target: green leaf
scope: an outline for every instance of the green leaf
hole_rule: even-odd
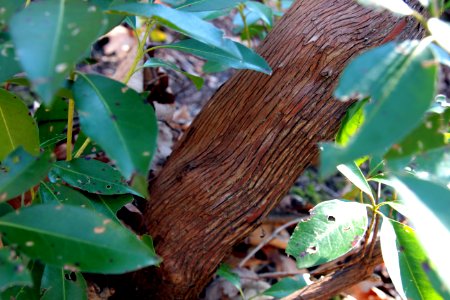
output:
[[[306,286],[307,286],[307,284],[305,280],[302,276],[297,276],[293,278],[291,278],[287,277],[282,279],[268,289],[263,292],[263,295],[270,296],[277,298],[281,298],[286,297],[301,289]]]
[[[14,47],[10,39],[9,35],[4,33],[0,33],[0,83],[1,83],[9,79],[14,75],[21,72],[21,68],[16,55]]]
[[[0,248],[0,292],[4,291],[10,287],[18,285],[23,286],[32,286],[32,279],[30,274],[26,267],[22,263],[21,259],[17,255],[14,250],[7,248]]]
[[[57,182],[61,180],[72,186],[86,191],[91,193],[109,195],[132,193],[135,193],[127,184],[126,180],[120,174],[116,169],[105,163],[91,159],[74,159],[70,162],[64,161],[59,161],[55,163],[49,173],[49,177],[52,182]]]
[[[133,234],[124,227],[90,210],[68,205],[34,205],[0,218],[0,231],[6,240],[11,244],[17,245],[23,253],[32,258],[38,259],[48,264],[58,267],[85,272],[116,274],[127,272],[159,263],[160,259],[151,252],[148,247]]]
[[[423,116],[434,100],[438,70],[433,52],[427,44],[414,41],[407,41],[398,45],[394,42],[382,46],[368,51],[355,59],[344,71],[335,94],[339,98],[345,100],[359,96],[371,95],[371,102],[365,106],[365,121],[361,128],[345,148],[329,144],[323,144],[322,161],[321,169],[324,174],[328,174],[333,170],[333,166],[351,161],[368,154],[377,155],[384,154],[389,147],[403,138],[411,131],[419,125]],[[405,114],[405,107],[409,109]],[[412,85],[411,81],[417,83]]]
[[[48,182],[41,182],[39,189],[39,194],[41,198],[41,202],[44,204],[64,204],[78,206],[85,208],[95,209],[94,208],[89,199],[79,192],[75,190],[61,184],[57,183],[56,184]]]
[[[48,143],[55,138],[60,137],[67,125],[68,109],[68,103],[62,98],[57,98],[51,107],[41,106],[38,109],[35,114],[35,118],[38,124],[39,130],[39,137],[42,144]]]
[[[32,82],[35,90],[48,106],[52,102],[54,94],[63,86],[65,79],[73,69],[76,63],[86,52],[98,36],[102,25],[103,15],[97,6],[76,0],[51,0],[47,1],[32,2],[30,6],[13,16],[10,23],[10,30],[16,49],[16,53],[20,59],[23,68]]]
[[[430,263],[413,229],[406,225],[384,217],[381,229],[380,236],[383,259],[391,279],[396,289],[404,299],[443,299],[434,289],[428,278],[427,273],[430,269]]]
[[[381,9],[385,9],[399,15],[411,15],[413,14],[413,10],[402,0],[358,0],[356,1],[362,5]]]
[[[41,290],[43,293],[41,300],[87,300],[87,284],[81,273],[77,272],[66,271],[61,268],[46,265],[44,271],[41,284]]]
[[[193,12],[214,11],[228,9],[236,7],[240,3],[244,0],[230,0],[226,1],[208,0],[188,0],[181,4],[176,7],[176,8],[183,11]]]
[[[14,211],[13,207],[7,203],[3,203],[5,202],[1,203],[0,204],[0,217],[4,215],[13,211]]]
[[[181,73],[190,79],[194,84],[199,91],[202,87],[204,83],[204,79],[200,77],[181,70],[178,66],[170,62],[168,62],[158,58],[150,58],[138,69],[149,67],[153,68],[158,67],[167,68]]]
[[[297,226],[287,246],[286,253],[295,257],[298,268],[305,268],[319,265],[337,258],[343,255],[358,245],[366,230],[368,219],[365,205],[358,203],[339,200],[330,200],[319,204],[310,211],[310,218],[300,222]]]
[[[346,164],[342,164],[336,167],[351,183],[352,183],[363,192],[367,194],[371,199],[374,199],[373,193],[371,188],[360,168],[359,168],[355,162],[353,162]]]
[[[346,146],[350,140],[353,135],[357,132],[364,122],[364,107],[368,102],[370,98],[366,98],[362,100],[355,103],[347,110],[346,114],[343,119],[340,127],[338,132],[336,136],[336,143],[342,146]]]
[[[252,50],[238,43],[234,43],[241,54],[241,58],[237,57],[219,49],[207,45],[196,40],[188,39],[173,44],[155,47],[156,48],[168,48],[177,50],[198,56],[212,62],[216,62],[236,69],[249,69],[271,75],[272,70],[265,60]]]
[[[165,26],[197,40],[210,46],[216,47],[221,50],[234,56],[240,58],[240,53],[235,45],[231,40],[223,38],[223,32],[209,23],[204,21],[191,13],[173,9],[163,5],[157,4],[131,3],[120,5],[118,5],[111,8],[111,12],[129,14],[149,18],[153,18]]]
[[[51,156],[48,152],[43,154],[39,157],[30,156],[24,149],[20,147],[14,151],[3,161],[2,168],[0,171],[0,202],[16,197],[39,183],[40,180],[46,176],[51,166]]]
[[[115,163],[123,175],[128,179],[135,173],[146,174],[150,167],[151,160],[156,150],[156,145],[158,130],[157,122],[154,109],[150,105],[146,104],[138,93],[121,83],[99,75],[87,75],[81,74],[73,87],[74,97],[83,132],[98,144]]]
[[[450,24],[447,22],[442,21],[437,18],[430,18],[427,24],[430,31],[433,37],[437,42],[443,48],[448,52],[450,52],[450,41],[448,38],[450,35]]]
[[[121,222],[117,216],[117,212],[124,206],[129,203],[133,202],[133,197],[130,195],[113,195],[109,196],[101,195],[96,195],[92,194],[88,196],[91,201],[91,204],[97,212],[102,214],[107,217],[121,224]]]
[[[231,267],[229,265],[225,264],[221,264],[218,269],[216,273],[217,275],[218,276],[223,278],[229,282],[238,289],[241,293],[242,295],[242,288],[239,275],[233,272]]]
[[[259,2],[253,1],[247,1],[245,4],[248,10],[249,10],[257,14],[263,21],[265,23],[271,27],[273,26],[273,12],[271,8],[264,4]]]
[[[39,155],[39,141],[38,130],[34,120],[29,114],[27,106],[15,95],[3,89],[0,89],[0,161],[2,161],[7,155],[20,146],[24,147],[28,152],[34,155]]]
[[[7,1],[2,1],[0,8],[0,28],[8,24],[9,21],[13,15],[25,7],[25,1],[9,0],[5,0]]]
[[[419,239],[428,256],[435,266],[437,272],[445,284],[448,291],[450,286],[450,275],[448,271],[450,268],[450,262],[447,258],[447,254],[448,240],[450,240],[450,216],[448,213],[448,199],[450,199],[450,189],[435,183],[419,179],[412,176],[397,175],[397,177],[391,178],[391,183],[395,188],[403,202],[405,203],[408,209],[407,213],[416,230]]]
[[[410,133],[399,143],[393,146],[389,152],[385,154],[385,159],[390,160],[408,157],[417,154],[422,154],[430,150],[442,147],[446,144],[445,132],[447,132],[449,127],[449,118],[444,114],[431,113],[417,128]]]

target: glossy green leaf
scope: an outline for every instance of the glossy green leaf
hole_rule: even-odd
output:
[[[259,2],[253,1],[247,1],[245,4],[248,10],[249,10],[256,13],[263,21],[265,23],[270,26],[273,26],[273,12],[271,8],[264,4]]]
[[[374,199],[373,193],[371,188],[360,168],[359,168],[355,162],[350,162],[352,163],[342,164],[336,167],[346,178],[363,192],[367,194],[371,199]]]
[[[433,37],[437,42],[443,48],[448,52],[450,52],[450,41],[448,37],[450,36],[450,24],[437,18],[430,18],[427,24],[430,31]]]
[[[52,182],[57,182],[61,180],[72,186],[86,191],[91,193],[108,195],[132,193],[135,193],[127,184],[126,180],[120,174],[116,169],[105,163],[92,159],[74,159],[70,162],[64,161],[59,161],[55,163],[49,173],[49,177]]]
[[[57,98],[51,107],[41,106],[38,109],[35,114],[35,118],[38,124],[39,130],[39,135],[41,143],[44,144],[55,138],[60,137],[67,125],[68,109],[68,104],[65,100],[61,98]]]
[[[160,259],[151,252],[148,247],[126,228],[90,210],[70,205],[34,205],[0,218],[0,232],[9,243],[19,246],[22,252],[28,256],[54,266],[78,271],[115,274],[127,272],[159,263]]]
[[[156,145],[158,130],[157,122],[154,109],[150,105],[146,104],[138,93],[121,83],[99,75],[87,75],[81,74],[73,87],[74,96],[83,132],[98,144],[115,163],[123,175],[128,179],[135,173],[146,174],[150,167],[151,160],[156,150]]]
[[[338,132],[336,136],[336,143],[343,146],[347,145],[351,138],[358,130],[364,122],[364,107],[370,99],[366,98],[353,104],[347,111],[343,119],[340,127]]]
[[[3,89],[0,89],[0,161],[2,161],[7,155],[20,146],[24,147],[28,152],[34,155],[39,154],[39,141],[38,130],[34,120],[29,114],[27,106],[15,95]]]
[[[115,222],[121,223],[117,216],[117,212],[124,206],[129,203],[133,202],[133,197],[130,195],[113,195],[109,196],[92,194],[88,196],[91,201],[91,204],[96,211],[111,219],[117,221]]]
[[[413,229],[406,225],[384,217],[380,233],[381,246],[383,259],[391,279],[396,289],[404,299],[443,299],[434,289],[428,278],[427,273],[430,269],[430,263]]]
[[[434,100],[436,89],[436,81],[438,69],[433,52],[427,44],[414,41],[407,41],[400,44],[393,42],[368,51],[357,58],[349,64],[341,76],[338,87],[335,93],[336,97],[345,100],[360,96],[371,96],[371,102],[365,106],[365,121],[361,128],[345,148],[330,144],[323,144],[321,171],[327,175],[333,170],[333,166],[351,161],[368,154],[377,155],[383,155],[389,147],[401,140],[411,131],[419,125],[423,116]],[[420,82],[411,86],[411,82]],[[407,114],[404,109],[408,108]]]
[[[239,58],[217,48],[211,47],[196,40],[188,39],[173,44],[161,46],[156,48],[168,48],[177,50],[192,54],[203,58],[209,61],[215,62],[237,69],[249,69],[271,75],[272,70],[265,60],[252,50],[238,43],[234,43],[240,52],[242,58]]]
[[[157,4],[133,3],[126,3],[128,4],[119,5],[112,7],[111,12],[123,13],[145,17],[154,19],[171,29],[179,32],[185,35],[195,39],[210,46],[215,47],[225,52],[240,58],[240,53],[235,45],[231,40],[223,38],[223,32],[211,24],[204,21],[191,13],[173,9],[163,5]]]
[[[447,259],[447,254],[448,240],[450,240],[450,216],[448,213],[448,199],[450,199],[450,190],[446,187],[432,182],[419,179],[412,176],[398,176],[391,179],[391,183],[395,188],[399,196],[406,205],[408,209],[407,213],[416,230],[419,239],[428,256],[435,266],[437,272],[449,291],[450,289],[450,275],[448,271],[450,268],[450,260]]]
[[[337,258],[343,255],[358,245],[366,230],[368,219],[365,205],[358,203],[339,200],[330,200],[319,204],[312,209],[309,218],[302,221],[298,224],[287,246],[286,253],[296,258],[298,268],[305,268],[322,264]]]
[[[39,183],[40,180],[46,176],[51,166],[51,159],[50,153],[45,153],[38,157],[32,156],[20,147],[12,152],[3,162],[0,171],[0,202],[13,198],[20,195]]]
[[[46,1],[33,2],[25,9],[12,17],[10,24],[10,30],[16,49],[16,53],[20,59],[23,68],[32,82],[35,90],[46,104],[50,104],[55,93],[63,86],[65,79],[72,70],[77,62],[85,53],[96,39],[102,26],[103,14],[96,6],[79,0],[50,0]]]
[[[0,248],[0,292],[4,292],[7,288],[18,285],[23,286],[31,286],[32,284],[31,276],[25,265],[23,265],[21,259],[17,255],[14,250],[7,248]]]
[[[204,79],[200,77],[181,70],[178,66],[170,62],[157,58],[150,58],[139,68],[144,68],[149,67],[153,68],[158,67],[167,68],[181,73],[190,79],[194,84],[199,91],[202,87],[204,83]]]
[[[94,208],[89,199],[79,192],[73,189],[58,183],[45,182],[41,182],[39,189],[39,193],[41,200],[42,204],[64,204],[78,206],[85,208],[95,209]]]
[[[4,82],[12,77],[16,74],[21,72],[21,68],[15,53],[15,50],[13,45],[8,34],[4,33],[0,33],[0,83]]]
[[[232,269],[229,265],[225,264],[221,264],[218,269],[216,273],[219,277],[223,278],[229,282],[238,289],[241,293],[242,295],[242,288],[239,275],[232,271]]]
[[[410,133],[401,141],[393,146],[389,152],[385,155],[385,160],[391,160],[405,157],[409,157],[416,154],[424,153],[430,150],[442,147],[446,144],[445,132],[448,132],[450,119],[449,121],[450,114],[442,114],[432,113],[414,130]]]
[[[214,11],[228,9],[236,7],[240,3],[244,0],[230,0],[226,1],[208,0],[188,0],[183,3],[175,7],[180,10],[192,12]]]
[[[286,297],[301,289],[306,286],[307,286],[307,284],[305,280],[302,276],[298,276],[291,278],[287,277],[280,280],[275,284],[273,285],[268,289],[263,292],[263,295],[270,296],[277,298],[281,298]]]
[[[87,284],[81,273],[77,272],[66,271],[61,268],[51,266],[47,265],[44,270],[41,285],[41,289],[42,293],[41,300],[87,300],[88,298]]]
[[[363,5],[376,8],[389,10],[390,11],[396,14],[401,15],[409,15],[413,14],[413,10],[402,0],[357,0],[357,2]]]

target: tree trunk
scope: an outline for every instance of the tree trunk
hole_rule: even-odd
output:
[[[151,199],[145,216],[149,233],[153,236],[157,252],[165,259],[160,268],[142,273],[151,284],[153,290],[145,295],[152,299],[195,299],[211,278],[219,263],[234,245],[248,235],[282,198],[309,163],[318,156],[317,142],[332,139],[349,104],[335,101],[331,96],[339,75],[350,59],[362,51],[393,39],[418,36],[421,31],[413,20],[398,19],[387,13],[378,13],[360,6],[353,0],[298,0],[278,23],[260,47],[259,52],[273,68],[272,77],[251,71],[240,71],[220,89],[195,120],[176,148],[160,174],[152,184]]]

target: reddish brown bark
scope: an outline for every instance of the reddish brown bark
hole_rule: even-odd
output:
[[[420,34],[415,22],[400,20],[387,13],[377,13],[358,5],[352,0],[298,0],[269,35],[259,50],[273,68],[273,75],[269,76],[250,71],[239,72],[220,89],[195,120],[175,150],[151,188],[151,199],[145,216],[149,232],[154,238],[157,251],[164,259],[162,266],[154,273],[143,279],[153,281],[152,290],[147,296],[152,299],[195,299],[210,279],[217,266],[233,245],[251,232],[262,218],[280,201],[304,169],[318,154],[317,142],[332,139],[349,104],[332,100],[332,93],[339,74],[350,59],[362,51],[402,35],[410,37]]]

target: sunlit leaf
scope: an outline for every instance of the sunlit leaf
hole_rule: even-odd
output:
[[[98,36],[102,26],[103,14],[97,6],[78,0],[51,0],[32,2],[28,7],[12,17],[10,23],[10,31],[16,49],[16,53],[20,60],[22,66],[31,80],[35,90],[41,97],[46,104],[51,104],[54,95],[63,85],[64,81],[74,67],[76,63],[85,53]]]
[[[357,163],[351,162],[353,163],[343,164],[337,166],[337,169],[352,183],[362,191],[368,195],[371,199],[375,199],[373,195],[372,190],[365,177],[361,170],[356,164]]]
[[[7,155],[20,146],[33,155],[39,155],[39,139],[38,130],[35,122],[29,114],[27,106],[15,95],[3,89],[0,89],[0,161],[2,161]]]
[[[439,45],[440,45],[448,52],[450,52],[450,41],[448,37],[450,36],[450,24],[437,18],[430,18],[427,24],[430,31],[432,35]]]
[[[413,229],[406,225],[384,217],[380,234],[383,259],[391,279],[396,289],[404,299],[443,299],[434,289],[428,278],[427,273],[431,268],[430,263]]]
[[[401,15],[409,15],[413,14],[413,10],[402,0],[356,0],[361,4],[367,6],[383,9],[386,9],[394,13]]]
[[[146,174],[150,167],[151,160],[156,150],[156,144],[158,128],[154,109],[143,101],[140,95],[135,91],[123,84],[103,76],[81,74],[73,87],[74,96],[83,132],[98,144],[115,163],[123,175],[128,179],[135,173]]]
[[[115,274],[127,272],[159,263],[160,259],[151,252],[148,247],[126,228],[109,219],[102,216],[91,210],[69,205],[36,205],[22,209],[18,212],[11,213],[0,218],[0,232],[8,243],[19,246],[22,252],[28,256],[54,266],[78,271]]]
[[[322,264],[337,258],[343,255],[358,245],[366,230],[368,219],[365,205],[358,203],[339,200],[330,200],[319,204],[312,209],[310,213],[311,216],[298,224],[287,246],[286,253],[295,257],[298,268],[305,268]]]
[[[298,276],[293,278],[286,277],[288,278],[283,278],[273,285],[268,289],[263,292],[263,295],[270,296],[277,298],[281,298],[286,297],[301,289],[306,286],[307,286],[307,284],[305,280],[302,276]]]
[[[236,7],[240,3],[244,0],[229,0],[225,1],[209,0],[188,0],[183,3],[175,7],[180,10],[192,12],[213,11],[227,9]]]
[[[235,287],[242,293],[242,286],[241,284],[239,275],[232,271],[232,269],[229,265],[225,264],[221,264],[218,269],[216,273],[218,276],[223,278],[229,282]]]
[[[333,166],[351,161],[368,154],[375,155],[382,155],[391,146],[404,138],[408,133],[419,125],[426,111],[430,108],[435,96],[438,67],[435,61],[434,53],[426,43],[419,43],[415,41],[407,41],[398,45],[394,42],[372,49],[358,57],[346,68],[341,77],[335,95],[339,98],[345,100],[356,97],[371,96],[371,100],[365,107],[365,122],[345,148],[337,145],[323,144],[321,171],[327,175],[333,170]],[[412,86],[411,82],[421,82]]]

